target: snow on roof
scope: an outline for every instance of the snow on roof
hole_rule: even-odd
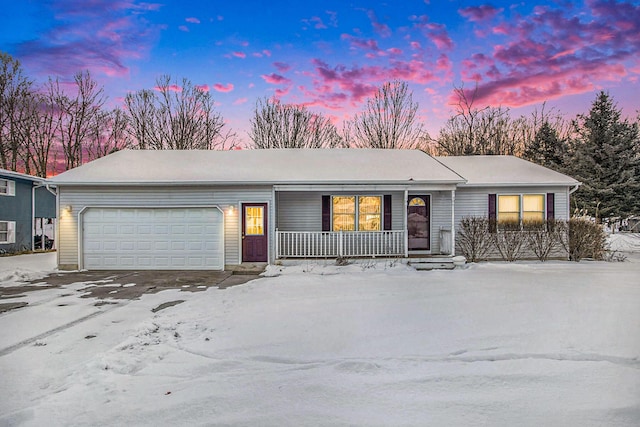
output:
[[[43,178],[16,172],[0,168],[0,175],[1,177],[21,179],[28,180],[34,182],[43,182],[44,180]]]
[[[271,149],[267,150],[245,150],[223,151],[199,150],[123,150],[70,170],[50,179],[55,184],[85,185],[98,184],[199,184],[213,183],[234,184],[347,184],[361,183],[366,184],[391,183],[459,183],[464,181],[461,177],[425,153],[415,150],[347,149]]]
[[[571,186],[579,184],[575,179],[547,168],[514,156],[494,155],[485,155],[483,156],[458,156],[436,157],[436,159],[467,180],[465,186],[498,186],[521,185],[558,185]]]

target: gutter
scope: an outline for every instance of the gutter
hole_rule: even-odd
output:
[[[35,236],[34,234],[36,214],[35,215],[36,209],[36,189],[44,187],[52,194],[57,197],[57,192],[55,192],[50,188],[50,184],[40,180],[40,183],[32,186],[32,201],[31,199],[32,207],[32,214],[31,221],[32,219],[31,232],[31,251],[35,251]],[[45,248],[44,229],[43,227],[42,233],[42,237],[41,242],[43,251]]]
[[[569,191],[569,195],[573,194],[574,192],[578,190],[579,186],[583,183],[578,183]]]

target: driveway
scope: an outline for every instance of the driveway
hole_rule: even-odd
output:
[[[93,271],[61,272],[53,273],[41,279],[30,282],[26,284],[8,287],[0,287],[0,313],[26,306],[26,302],[12,302],[11,299],[22,297],[27,293],[41,291],[47,289],[58,288],[75,283],[82,283],[86,285],[82,298],[93,298],[98,299],[96,305],[105,304],[104,299],[138,299],[142,294],[155,293],[169,289],[177,289],[188,292],[200,292],[212,287],[223,289],[248,282],[259,277],[260,269],[252,269],[235,274],[231,271]]]

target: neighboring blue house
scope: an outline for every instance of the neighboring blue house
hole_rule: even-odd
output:
[[[40,224],[40,230],[45,222],[52,222],[56,217],[56,196],[54,190],[47,187],[44,179],[38,177],[0,169],[0,253],[21,251],[33,249],[34,241],[34,223]]]

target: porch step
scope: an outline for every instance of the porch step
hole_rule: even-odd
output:
[[[257,275],[261,274],[265,269],[268,263],[243,263],[239,265],[225,265],[225,271],[230,271],[234,275]]]
[[[419,271],[425,271],[437,269],[445,269],[450,270],[455,268],[455,267],[452,261],[450,262],[418,262],[420,263],[411,262],[412,267]]]
[[[409,265],[410,265],[417,270],[422,271],[426,270],[443,269],[448,269],[446,270],[454,269],[455,267],[452,257],[446,256],[432,256],[430,257],[418,257],[409,259]]]

